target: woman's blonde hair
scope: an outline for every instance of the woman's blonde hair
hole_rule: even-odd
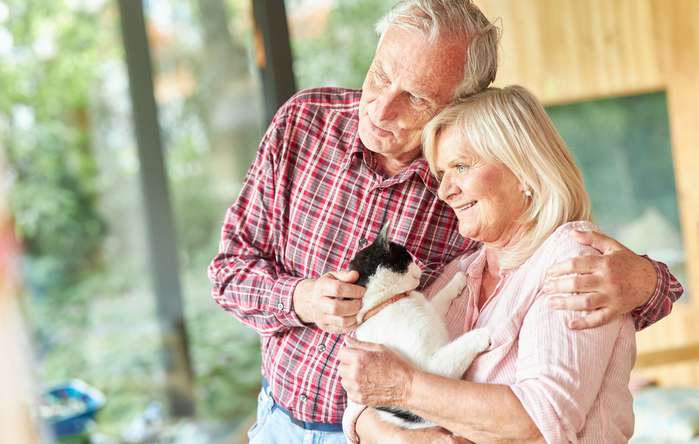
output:
[[[528,258],[556,228],[567,222],[577,220],[591,220],[590,200],[584,186],[581,174],[569,150],[540,103],[529,91],[520,86],[511,86],[503,88],[490,88],[450,105],[433,118],[423,131],[423,151],[433,173],[437,155],[437,138],[444,129],[454,127],[471,150],[485,161],[504,165],[518,178],[523,188],[531,194],[529,205],[517,223],[523,227],[523,234],[516,242],[503,265],[509,268],[518,266]]]

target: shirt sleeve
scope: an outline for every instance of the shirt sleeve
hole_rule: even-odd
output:
[[[639,331],[658,321],[666,316],[671,312],[673,304],[680,298],[684,291],[682,286],[675,277],[669,271],[668,267],[663,263],[647,258],[653,263],[657,278],[655,290],[648,301],[643,305],[633,310],[632,314],[636,331]]]
[[[577,442],[576,435],[583,429],[587,415],[598,395],[623,322],[628,322],[631,330],[630,316],[626,315],[597,328],[581,330],[569,330],[566,324],[570,319],[582,317],[581,313],[549,309],[545,298],[540,298],[531,307],[524,319],[519,336],[516,380],[511,389],[538,428],[547,443]]]
[[[208,275],[212,285],[212,296],[219,305],[263,336],[277,333],[290,328],[304,325],[293,310],[292,297],[295,287],[303,278],[294,276],[287,272],[281,264],[275,260],[275,234],[274,230],[276,189],[275,180],[278,153],[284,144],[287,103],[276,115],[262,139],[255,159],[246,176],[238,199],[227,211],[221,233],[218,253],[209,266]]]

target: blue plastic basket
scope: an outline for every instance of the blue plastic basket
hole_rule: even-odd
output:
[[[64,383],[57,385],[46,390],[43,395],[45,397],[51,397],[59,399],[65,399],[69,398],[78,399],[86,405],[83,411],[67,416],[52,418],[47,418],[47,422],[51,427],[55,436],[59,438],[79,434],[84,432],[88,423],[94,419],[96,414],[103,406],[105,402],[105,397],[103,393],[80,380],[71,380]]]

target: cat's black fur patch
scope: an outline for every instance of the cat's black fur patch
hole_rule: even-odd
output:
[[[355,270],[359,272],[359,277],[356,283],[357,285],[366,286],[370,277],[374,274],[380,265],[397,273],[406,273],[412,260],[411,255],[404,246],[388,241],[386,233],[387,230],[385,226],[373,243],[356,254],[354,258],[350,263],[350,270]]]
[[[410,412],[390,407],[377,407],[377,410],[379,410],[390,413],[399,418],[407,422],[414,423],[422,423],[426,422],[423,418]]]

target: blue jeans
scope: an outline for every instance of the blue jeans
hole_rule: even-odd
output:
[[[279,409],[271,395],[270,387],[263,387],[258,397],[257,416],[256,424],[248,432],[249,444],[346,444],[343,432],[327,432],[305,429],[292,423],[289,417]]]

